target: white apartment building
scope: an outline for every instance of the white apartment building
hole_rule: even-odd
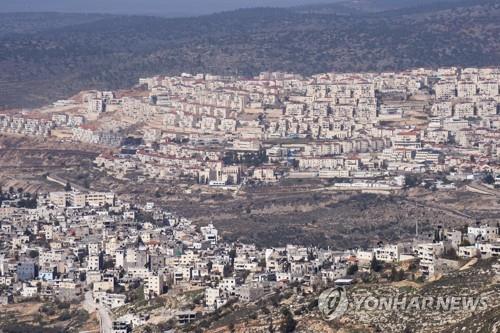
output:
[[[205,304],[208,308],[212,309],[216,309],[217,300],[221,297],[221,292],[219,288],[210,288],[210,287],[205,289]]]
[[[89,255],[87,263],[87,270],[92,271],[98,271],[101,269],[102,265],[102,256],[100,255]]]
[[[492,243],[476,243],[476,246],[480,253],[482,258],[500,257],[500,242],[494,242]]]
[[[99,303],[110,309],[112,309],[120,307],[126,304],[126,295],[122,294],[116,294],[101,292],[97,293],[96,297],[99,301]]]
[[[476,95],[477,91],[477,88],[475,83],[471,81],[459,81],[457,85],[457,96],[460,98],[471,98]]]
[[[474,245],[470,246],[460,246],[458,250],[458,256],[462,258],[471,258],[476,257],[480,254],[480,250],[475,246]]]
[[[212,225],[214,224],[209,224],[208,226],[202,227],[200,229],[201,232],[204,237],[204,240],[210,242],[210,244],[214,245],[217,243],[218,239],[218,230]]]
[[[484,241],[495,241],[499,236],[497,227],[492,227],[487,225],[483,225],[481,226],[476,226],[478,227],[470,226],[469,226],[467,231],[469,235],[473,236],[475,240]]]
[[[87,111],[90,113],[100,113],[104,111],[105,107],[104,101],[102,99],[98,98],[92,98],[88,100]]]
[[[375,248],[374,250],[374,254],[376,259],[384,262],[396,262],[400,260],[400,255],[402,254],[403,248],[402,246],[398,244],[399,245],[387,245],[381,248]]]
[[[438,99],[446,100],[454,98],[456,95],[456,86],[455,82],[449,81],[441,81],[434,85],[434,89],[436,96],[437,100]]]
[[[110,192],[90,192],[86,194],[85,199],[86,204],[92,207],[100,207],[106,205],[114,206],[115,200],[115,194]]]
[[[74,207],[83,207],[87,205],[93,207],[101,207],[107,204],[113,207],[115,200],[115,194],[110,192],[94,192],[84,193],[76,191],[69,191],[65,192],[49,192],[49,201],[56,206],[61,207],[66,207],[69,203],[69,206]]]
[[[424,275],[433,275],[434,271],[434,267],[435,261],[439,255],[441,255],[444,251],[444,245],[441,241],[441,243],[430,243],[418,244],[414,249],[417,256],[420,260],[420,268]]]
[[[148,276],[146,277],[144,285],[144,294],[146,298],[152,298],[154,297],[162,294],[165,285],[164,283],[163,274],[161,274],[150,272]]]

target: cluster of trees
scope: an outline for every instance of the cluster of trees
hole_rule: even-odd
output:
[[[390,276],[389,277],[390,280],[394,282],[404,280],[405,276],[405,271],[402,269],[397,270],[395,267],[392,267]]]
[[[491,185],[495,183],[495,178],[493,174],[491,173],[487,173],[483,178],[483,182],[487,184]]]
[[[410,187],[414,187],[418,186],[421,182],[421,178],[414,174],[406,174],[405,176],[405,180],[406,186]]]
[[[285,307],[281,309],[281,313],[284,318],[283,322],[280,328],[280,332],[287,333],[289,333],[294,332],[297,325],[297,323],[293,315],[288,308]]]
[[[268,161],[268,159],[264,151],[260,151],[257,153],[249,153],[239,154],[236,152],[227,152],[224,157],[223,160],[226,165],[237,164],[243,164],[249,166],[258,166]]]
[[[37,204],[37,194],[33,195],[29,192],[25,192],[23,188],[19,187],[17,190],[11,186],[8,190],[4,192],[0,186],[0,205],[2,205],[2,202],[7,201],[16,200],[10,205],[20,208],[36,208]]]
[[[374,255],[370,263],[370,269],[374,272],[380,272],[384,267],[383,262],[382,264],[379,260],[378,261]]]
[[[57,300],[53,303],[47,303],[43,305],[39,308],[39,312],[44,314],[48,316],[52,316],[56,314],[58,311],[62,310],[66,310],[70,309],[71,305],[69,302],[62,302],[58,300]]]

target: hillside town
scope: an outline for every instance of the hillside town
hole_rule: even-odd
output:
[[[0,135],[9,138],[27,138],[53,146],[76,147],[81,144],[94,152],[89,163],[95,173],[104,174],[115,183],[171,186],[185,184],[183,196],[202,189],[213,198],[237,195],[249,188],[280,190],[280,185],[321,181],[312,196],[326,190],[341,193],[348,191],[393,195],[418,186],[427,193],[467,191],[497,199],[500,182],[500,90],[500,68],[443,68],[410,70],[397,73],[327,73],[310,76],[273,72],[247,78],[203,74],[142,78],[136,86],[126,91],[85,91],[69,99],[35,110],[9,110],[0,115]],[[447,208],[455,217],[468,217],[466,226],[458,222],[444,226],[420,212],[425,228],[418,225],[395,241],[379,235],[369,248],[350,248],[325,239],[326,246],[305,246],[297,234],[297,244],[261,246],[236,239],[226,240],[210,215],[202,225],[147,197],[118,196],[103,182],[99,193],[87,177],[84,186],[65,184],[64,173],[52,175],[49,167],[36,179],[57,184],[65,190],[31,192],[12,187],[0,191],[0,304],[7,306],[32,302],[53,302],[62,308],[80,304],[75,318],[87,318],[89,313],[97,313],[101,332],[110,333],[142,332],[141,328],[162,323],[162,332],[187,331],[234,306],[244,307],[275,299],[276,292],[293,292],[304,300],[331,286],[371,285],[378,288],[383,281],[423,284],[460,272],[465,267],[500,257],[499,220],[494,214],[475,219],[460,208]],[[238,208],[254,219],[250,206]],[[359,224],[357,233],[373,226]],[[162,196],[157,187],[151,189],[156,198]],[[311,217],[305,228],[318,221]],[[53,311],[45,306],[40,311]]]
[[[500,0],[140,0],[44,0],[0,1],[0,333],[500,333],[500,19]]]
[[[282,179],[330,179],[337,189],[393,190],[404,186],[401,176],[407,173],[448,175],[444,185],[452,187],[454,181],[473,179],[485,174],[498,175],[500,150],[498,144],[500,133],[499,94],[500,68],[452,68],[418,69],[395,73],[326,73],[307,77],[300,75],[275,72],[247,78],[198,74],[183,74],[175,77],[159,76],[141,79],[134,89],[124,92],[100,91],[83,92],[73,99],[58,101],[49,107],[12,114],[0,114],[0,133],[40,137],[67,142],[81,142],[107,148],[95,160],[96,167],[119,179],[141,180],[149,179],[185,181],[232,189],[246,183],[274,183]]]
[[[98,310],[102,332],[124,333],[151,322],[151,307],[141,311],[129,306],[170,295],[177,297],[183,293],[192,292],[200,296],[183,307],[164,307],[159,303],[162,321],[168,321],[173,329],[188,325],[229,304],[250,304],[271,296],[275,291],[300,287],[306,295],[335,284],[350,285],[361,281],[360,272],[378,272],[392,266],[392,273],[387,279],[424,281],[459,270],[468,261],[500,257],[500,244],[499,225],[472,225],[457,229],[446,229],[439,226],[431,233],[417,233],[412,241],[392,244],[381,243],[379,247],[368,249],[337,249],[310,247],[290,244],[283,247],[259,248],[252,244],[226,243],[213,225],[198,227],[187,220],[151,203],[141,205],[122,201],[112,193],[98,192],[81,192],[68,187],[65,191],[35,195],[12,188],[2,193],[0,213],[0,302],[4,305],[32,300],[58,302],[82,302],[89,311]]]

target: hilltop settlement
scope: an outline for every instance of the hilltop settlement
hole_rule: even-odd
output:
[[[252,78],[229,77],[204,74],[143,78],[134,89],[119,92],[103,91],[83,92],[71,99],[58,101],[51,106],[34,110],[13,110],[0,115],[0,134],[35,137],[56,142],[83,143],[103,147],[102,153],[94,161],[96,166],[117,179],[140,181],[147,179],[181,182],[194,182],[233,190],[243,183],[272,183],[284,178],[301,179],[329,179],[338,190],[355,189],[390,191],[405,186],[402,175],[409,173],[447,175],[431,185],[453,187],[453,182],[490,174],[489,186],[497,182],[500,132],[499,101],[500,68],[441,68],[436,70],[418,69],[397,73],[326,73],[309,77],[283,73],[264,73]]]
[[[116,91],[83,91],[77,95],[35,110],[7,110],[0,114],[0,143],[26,139],[58,147],[92,147],[95,172],[125,184],[160,184],[165,188],[183,185],[183,196],[202,191],[234,199],[247,189],[263,188],[278,192],[283,184],[324,183],[315,192],[392,194],[418,187],[431,193],[449,193],[460,187],[498,203],[500,180],[500,68],[447,68],[378,73],[326,73],[309,76],[269,71],[250,78],[204,74],[187,74],[142,78],[132,89]],[[351,287],[362,285],[375,289],[389,283],[400,283],[399,287],[422,290],[473,271],[478,275],[467,279],[488,282],[499,270],[500,240],[498,215],[484,213],[487,218],[463,225],[440,225],[429,220],[425,229],[416,225],[411,238],[400,241],[382,241],[376,246],[354,248],[297,244],[270,246],[226,239],[215,222],[202,225],[150,199],[149,186],[143,199],[119,196],[116,191],[74,185],[51,172],[39,177],[59,184],[64,190],[35,192],[13,187],[0,189],[0,309],[25,304],[45,304],[38,308],[38,321],[67,332],[93,331],[86,326],[93,319],[105,333],[198,331],[245,332],[294,331],[297,317],[317,318],[317,293],[336,284]],[[353,327],[366,324],[374,332],[404,332],[403,323],[379,322],[373,327],[374,318],[358,313]],[[411,332],[441,332],[444,326],[458,324],[459,318],[443,316],[438,320],[414,322]],[[0,332],[21,332],[9,329],[9,316],[0,315]],[[490,293],[489,307],[499,310],[498,293]],[[310,327],[301,331],[328,331],[323,327]],[[53,311],[66,310],[55,320]],[[450,208],[455,216],[470,217]],[[357,232],[370,234],[359,224]],[[33,321],[27,320],[25,331],[29,331]],[[462,319],[474,313],[460,313]],[[59,310],[46,304],[58,304]],[[482,314],[496,317],[492,311]],[[12,149],[7,143],[2,151]]]

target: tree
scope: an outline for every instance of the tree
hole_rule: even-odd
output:
[[[434,230],[434,242],[436,243],[441,241],[440,233],[439,230],[435,229],[437,230]]]
[[[391,271],[390,280],[394,282],[400,281],[404,280],[405,274],[404,270],[402,269],[398,270],[394,267],[392,267]]]
[[[281,327],[280,332],[287,333],[293,332],[295,329],[297,324],[293,317],[293,315],[288,308],[282,308],[281,312],[285,319]]]
[[[53,307],[47,304],[43,304],[39,309],[39,312],[41,312],[47,315],[51,316],[55,314],[55,311]]]
[[[419,182],[419,181],[418,177],[412,174],[409,174],[405,175],[405,184],[409,187],[413,187],[418,186]]]
[[[233,259],[236,258],[237,253],[236,252],[236,248],[235,250],[234,248],[230,250],[228,254],[231,260],[235,260]]]
[[[33,259],[38,257],[39,255],[38,251],[34,250],[31,250],[29,253],[30,258],[34,258]]]
[[[397,281],[397,271],[395,267],[392,267],[391,271],[390,280],[393,281]]]
[[[103,264],[103,268],[104,270],[108,269],[112,269],[114,266],[114,260],[110,259],[111,260],[105,260]]]
[[[65,186],[65,191],[68,192],[72,190],[72,189],[71,185],[68,181]]]
[[[463,239],[460,245],[461,246],[470,246],[471,244],[468,239]]]
[[[447,177],[443,177],[442,182],[443,184],[448,185],[446,184],[450,184],[452,183]]]
[[[69,302],[58,302],[57,305],[58,308],[61,309],[69,309],[71,305]]]
[[[357,264],[353,264],[355,265],[350,265],[347,270],[347,275],[354,275],[358,270],[359,269]]]
[[[58,318],[58,320],[63,321],[65,321],[71,319],[71,313],[67,310],[66,310],[62,312]]]
[[[266,262],[265,258],[261,258],[258,263],[258,266],[264,268],[266,267]]]
[[[495,183],[495,179],[491,173],[489,173],[483,178],[483,182],[487,184],[490,184],[491,185]]]
[[[445,251],[444,255],[443,253],[443,258],[448,259],[454,260],[459,258],[458,257],[456,251],[454,248],[450,248],[449,250]]]
[[[375,272],[379,272],[382,268],[382,267],[381,263],[377,260],[375,256],[374,255],[370,264],[370,266],[371,270]]]
[[[405,271],[402,269],[401,268],[398,272],[398,281],[401,281],[405,279]]]

